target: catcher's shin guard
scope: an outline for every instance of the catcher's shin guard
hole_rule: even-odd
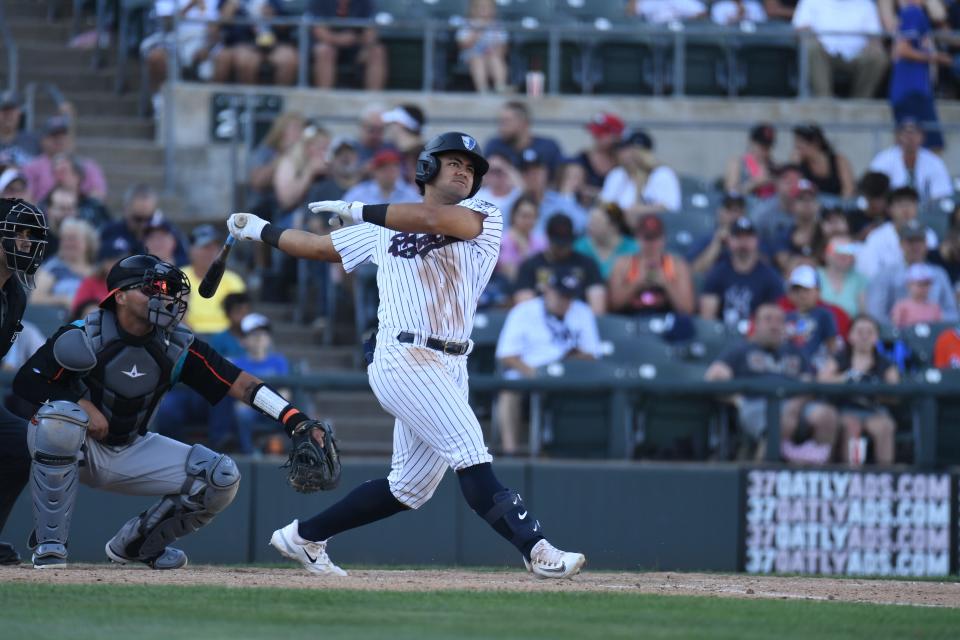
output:
[[[28,446],[33,460],[31,467],[31,489],[33,504],[35,532],[34,540],[39,553],[49,547],[61,548],[66,546],[78,485],[78,456],[86,435],[89,417],[77,404],[65,401],[55,401],[44,404],[30,422],[27,437]]]
[[[186,462],[187,478],[181,493],[163,496],[157,504],[125,524],[114,538],[115,547],[126,557],[147,561],[160,556],[173,541],[197,530],[211,521],[216,514],[224,510],[233,500],[239,488],[240,474],[235,463],[230,457],[215,452],[201,445],[193,445]]]

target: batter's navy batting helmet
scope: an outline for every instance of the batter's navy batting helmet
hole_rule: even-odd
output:
[[[473,197],[480,188],[484,174],[488,171],[489,165],[483,155],[479,144],[472,136],[459,132],[448,132],[435,137],[429,141],[419,155],[417,160],[415,181],[422,191],[425,185],[435,178],[439,170],[438,157],[444,153],[457,152],[463,153],[470,157],[473,163],[474,171],[473,185],[468,197]]]

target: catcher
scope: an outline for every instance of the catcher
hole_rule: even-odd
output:
[[[70,523],[79,481],[91,486],[134,495],[159,496],[159,501],[125,523],[106,545],[106,556],[118,563],[141,562],[155,569],[177,569],[187,565],[186,553],[168,545],[208,523],[234,500],[241,479],[235,461],[202,445],[190,445],[148,431],[158,402],[178,381],[188,385],[214,404],[227,395],[242,401],[281,423],[294,442],[294,482],[299,489],[333,488],[339,479],[339,461],[329,427],[309,419],[269,386],[231,364],[181,323],[187,308],[188,280],[178,268],[151,255],[135,255],[118,262],[107,275],[109,293],[96,310],[82,320],[61,328],[19,370],[12,386],[18,395],[41,406],[30,422],[27,440],[32,459],[31,484],[35,528],[29,539],[34,567],[65,566]]]

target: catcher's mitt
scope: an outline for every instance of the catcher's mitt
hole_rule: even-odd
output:
[[[328,424],[312,420],[301,423],[295,430],[292,437],[292,447],[287,462],[281,467],[289,469],[287,477],[288,483],[298,492],[309,493],[334,489],[338,486],[341,475],[341,465],[332,429]],[[323,446],[316,440],[315,433],[322,436]]]

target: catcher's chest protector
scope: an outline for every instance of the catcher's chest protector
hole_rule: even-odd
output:
[[[175,383],[181,367],[194,337],[192,332],[180,325],[168,335],[156,332],[143,342],[134,342],[121,336],[115,316],[111,310],[99,309],[87,316],[83,328],[90,338],[97,356],[97,366],[83,379],[90,391],[91,400],[103,413],[110,425],[110,436],[128,436],[133,433],[145,433],[154,412],[161,398]]]

